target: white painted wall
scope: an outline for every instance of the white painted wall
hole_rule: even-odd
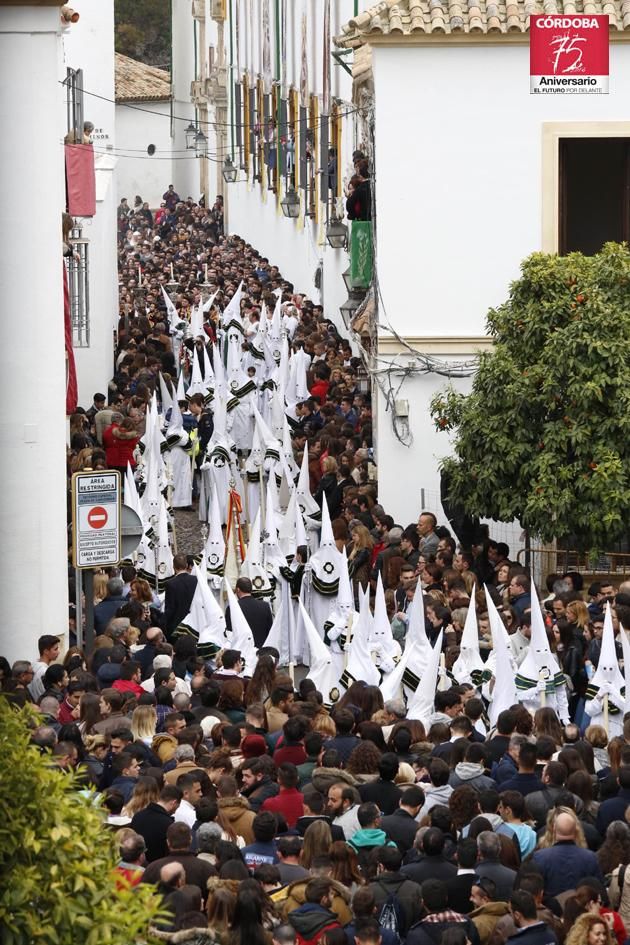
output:
[[[65,409],[65,354],[64,350],[61,215],[64,204],[64,170],[60,131],[62,94],[58,84],[60,64],[59,11],[57,7],[3,7],[0,17],[0,111],[4,133],[0,138],[0,169],[4,180],[14,183],[4,188],[2,202],[7,247],[0,257],[0,305],[7,316],[0,321],[0,371],[3,407],[0,417],[0,435],[3,445],[0,460],[0,531],[6,548],[0,573],[0,653],[10,661],[37,658],[37,638],[45,632],[65,636],[68,628],[66,530]],[[27,299],[31,321],[27,337],[20,338],[18,324]],[[28,233],[28,250],[23,249],[25,220],[37,221]],[[36,128],[36,146],[16,148],[16,142],[32,142]],[[25,377],[25,356],[34,372],[30,381]]]
[[[199,196],[199,168],[197,159],[186,155],[185,130],[189,122],[195,120],[195,110],[190,99],[191,82],[194,78],[194,30],[191,12],[191,0],[172,0],[172,75],[173,97],[172,148],[177,160],[173,162],[172,179],[165,181],[162,193],[167,189],[169,183],[173,183],[176,191],[184,200],[189,196],[196,200]]]
[[[626,119],[630,82],[630,47],[610,44],[611,95],[529,95],[529,47],[482,45],[474,47],[373,49],[375,91],[377,262],[383,301],[379,320],[388,321],[403,336],[478,336],[484,334],[487,310],[507,299],[510,281],[518,277],[520,260],[541,247],[542,122],[619,121]],[[388,512],[404,523],[412,520],[421,507],[420,489],[425,488],[426,505],[440,517],[438,462],[449,450],[448,437],[435,431],[428,409],[432,395],[448,381],[431,374],[406,380],[397,396],[409,400],[413,447],[407,450],[396,440],[380,394],[378,400],[377,447],[380,498]],[[491,534],[516,549],[521,535],[518,523],[493,525]],[[453,381],[455,389],[467,391],[471,381]]]
[[[80,20],[64,33],[64,53],[63,78],[67,67],[84,69],[84,117],[95,125],[94,139],[97,207],[95,217],[83,220],[83,236],[89,240],[90,347],[74,348],[79,392],[79,404],[86,407],[92,403],[92,394],[97,391],[105,392],[113,369],[113,332],[118,320],[118,288],[116,242],[116,216],[117,196],[114,176],[116,171],[116,139],[114,69],[114,0],[102,0],[98,3],[76,0],[74,7],[80,15]]]
[[[486,312],[506,299],[510,281],[518,276],[520,260],[541,247],[542,122],[551,121],[627,121],[630,86],[630,46],[610,44],[610,95],[530,95],[529,90],[529,47],[482,44],[475,47],[415,47],[373,48],[373,63],[375,87],[376,181],[379,277],[388,318],[402,335],[483,335]],[[416,304],[409,305],[410,285],[415,287]]]
[[[116,175],[117,204],[121,197],[127,197],[131,207],[136,194],[140,194],[151,208],[159,207],[162,197],[173,177],[172,142],[170,132],[170,102],[143,102],[126,104],[122,103],[116,105],[115,114],[116,140],[119,151]],[[155,145],[156,151],[153,157],[149,157],[146,149],[151,144]]]

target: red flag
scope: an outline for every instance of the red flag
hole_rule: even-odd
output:
[[[66,360],[66,415],[69,416],[75,412],[78,404],[78,392],[76,370],[73,348],[71,312],[67,269],[62,261],[63,277],[64,311],[64,329]]]
[[[93,217],[96,212],[96,198],[95,175],[93,146],[89,144],[65,144],[65,153],[67,194],[67,210],[72,216]]]

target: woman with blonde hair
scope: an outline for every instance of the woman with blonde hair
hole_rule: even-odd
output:
[[[585,741],[591,745],[593,750],[595,771],[596,773],[601,770],[610,766],[610,761],[607,749],[608,743],[608,734],[603,726],[590,724],[586,729],[584,735]]]
[[[132,817],[140,811],[145,809],[150,803],[158,803],[160,791],[156,779],[150,776],[140,776],[137,781],[130,799],[123,809],[122,812],[124,816]]]
[[[367,527],[361,524],[355,524],[351,532],[352,543],[348,558],[348,572],[352,582],[354,594],[356,599],[359,585],[364,590],[368,587],[369,583],[371,552],[374,546],[374,541]]]
[[[334,738],[337,733],[335,722],[330,716],[322,713],[315,716],[312,723],[312,731],[320,733],[324,738]]]
[[[155,707],[151,705],[140,705],[134,709],[131,720],[131,731],[135,740],[141,741],[145,744],[150,746],[156,734],[157,719],[157,715]]]
[[[107,595],[108,574],[103,573],[96,573],[93,578],[94,600],[95,605],[103,601]]]
[[[583,829],[574,811],[568,807],[561,806],[551,809],[548,813],[546,821],[545,833],[538,843],[538,849],[545,849],[553,846],[556,841],[556,824],[557,818],[561,815],[566,815],[571,817],[574,822],[574,841],[576,846],[587,849],[587,844]]]
[[[329,855],[332,844],[332,835],[329,824],[324,821],[315,821],[305,829],[304,840],[301,858],[301,864],[305,869],[310,870],[315,857]]]
[[[566,607],[566,618],[569,623],[578,627],[583,632],[589,625],[590,617],[587,604],[581,600],[569,601]]]
[[[612,945],[612,940],[610,931],[607,923],[603,917],[597,913],[588,912],[578,916],[568,933],[565,940],[565,945]]]

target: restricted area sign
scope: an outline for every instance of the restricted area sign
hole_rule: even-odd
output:
[[[118,471],[109,470],[96,473],[90,472],[74,473],[72,480],[72,503],[73,563],[75,568],[91,568],[115,565],[121,560],[121,479]]]

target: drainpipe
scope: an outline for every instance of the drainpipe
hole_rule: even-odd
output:
[[[276,100],[276,127],[275,131],[276,145],[276,172],[277,190],[276,199],[280,201],[282,183],[280,172],[281,126],[282,109],[281,104],[282,94],[281,71],[281,32],[283,24],[281,24],[281,17],[280,0],[275,0],[275,76],[277,93]]]
[[[234,163],[235,149],[235,126],[234,103],[234,78],[233,74],[234,60],[233,35],[233,0],[230,0],[229,8],[230,26],[230,64],[228,76],[228,80],[230,89],[230,119],[231,141],[231,159]]]

